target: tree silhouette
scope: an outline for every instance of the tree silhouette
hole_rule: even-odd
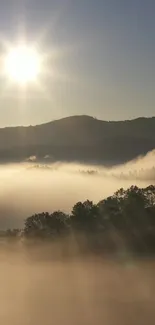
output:
[[[118,190],[114,195],[104,200],[99,203],[99,207],[102,221],[107,231],[114,230],[122,236],[128,242],[129,246],[133,248],[133,247],[143,251],[151,248],[150,245],[155,242],[154,237],[155,233],[154,229],[155,221],[155,187],[151,186],[141,189],[136,186],[132,186],[126,190],[122,189]]]
[[[29,217],[25,220],[25,224],[24,231],[25,235],[34,236],[48,235],[50,232],[49,226],[49,222],[50,216],[48,212],[44,213],[45,212],[37,214],[36,214]]]
[[[125,245],[131,250],[139,253],[150,252],[155,252],[155,186],[151,185],[145,188],[139,188],[136,186],[132,186],[126,190],[122,188],[120,189],[112,195],[96,204],[91,201],[78,202],[74,205],[70,216],[61,211],[56,211],[50,214],[46,212],[35,214],[27,218],[24,225],[23,234],[27,237],[31,237],[58,238],[63,235],[68,235],[72,233],[77,234],[82,234],[86,237],[90,244],[91,249],[108,247],[114,247],[118,248],[118,241],[119,243],[119,247]],[[10,230],[5,234],[9,237],[17,236],[19,234],[18,230]]]
[[[53,212],[50,216],[49,221],[49,227],[51,231],[51,233],[62,234],[66,233],[68,229],[68,218],[69,218],[64,212],[58,211]]]
[[[90,231],[94,231],[96,228],[98,220],[97,218],[98,216],[98,209],[97,205],[94,205],[92,201],[86,200],[88,201],[83,202],[79,202],[75,204],[72,210],[71,219],[71,223],[73,227],[74,228],[78,230]]]
[[[50,236],[56,234],[60,234],[66,231],[67,227],[67,218],[68,218],[66,214],[60,211],[57,211],[50,214],[48,212],[44,213],[45,212],[33,215],[27,218],[25,221],[24,233],[29,236]]]

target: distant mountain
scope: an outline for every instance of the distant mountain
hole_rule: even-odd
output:
[[[116,164],[128,161],[140,155],[142,155],[155,148],[155,117],[149,118],[138,118],[133,120],[123,121],[113,121],[109,122],[100,120],[87,116],[72,116],[40,125],[25,127],[9,127],[0,129],[0,162],[12,162],[25,160],[31,156],[36,156],[39,161],[65,161],[75,161],[89,163],[96,163],[110,165]]]

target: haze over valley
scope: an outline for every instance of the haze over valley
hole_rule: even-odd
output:
[[[0,325],[155,325],[155,145],[155,1],[149,0],[24,0],[20,1],[6,0],[0,2]]]

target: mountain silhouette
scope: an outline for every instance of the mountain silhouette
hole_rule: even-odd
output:
[[[125,162],[137,157],[137,156],[145,154],[155,148],[155,117],[149,118],[138,118],[133,120],[121,121],[104,121],[88,116],[73,116],[54,121],[44,124],[34,126],[22,127],[8,127],[0,129],[0,163],[24,161],[31,156],[36,156],[39,162],[48,159],[48,161],[63,161],[68,162],[75,161],[85,163],[91,163],[111,165]]]

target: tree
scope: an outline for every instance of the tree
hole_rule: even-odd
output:
[[[132,186],[126,190],[122,189],[118,190],[114,195],[104,200],[99,203],[101,218],[107,230],[109,231],[112,229],[123,236],[124,240],[128,242],[129,246],[135,249],[143,250],[150,249],[150,245],[154,242],[153,237],[155,234],[154,228],[155,224],[155,187],[151,186],[144,188],[139,188],[136,186]]]
[[[24,231],[25,235],[32,236],[46,237],[52,235],[64,233],[67,229],[67,220],[68,216],[64,213],[60,211],[56,211],[51,214],[47,213],[41,213],[33,215],[29,217],[25,220],[25,224]]]
[[[35,214],[29,217],[25,220],[25,224],[24,231],[25,235],[32,236],[38,236],[45,235],[49,234],[49,222],[50,216],[48,212],[44,213],[43,211],[43,213]]]
[[[68,220],[69,219],[68,214],[67,216],[64,212],[58,211],[53,212],[50,216],[49,223],[49,227],[51,231],[51,233],[62,234],[66,233],[69,229]]]
[[[98,219],[97,220],[98,214],[98,209],[97,205],[93,204],[93,202],[88,200],[84,202],[79,202],[75,204],[72,210],[71,219],[71,223],[74,229],[86,231],[94,231],[96,227]]]

